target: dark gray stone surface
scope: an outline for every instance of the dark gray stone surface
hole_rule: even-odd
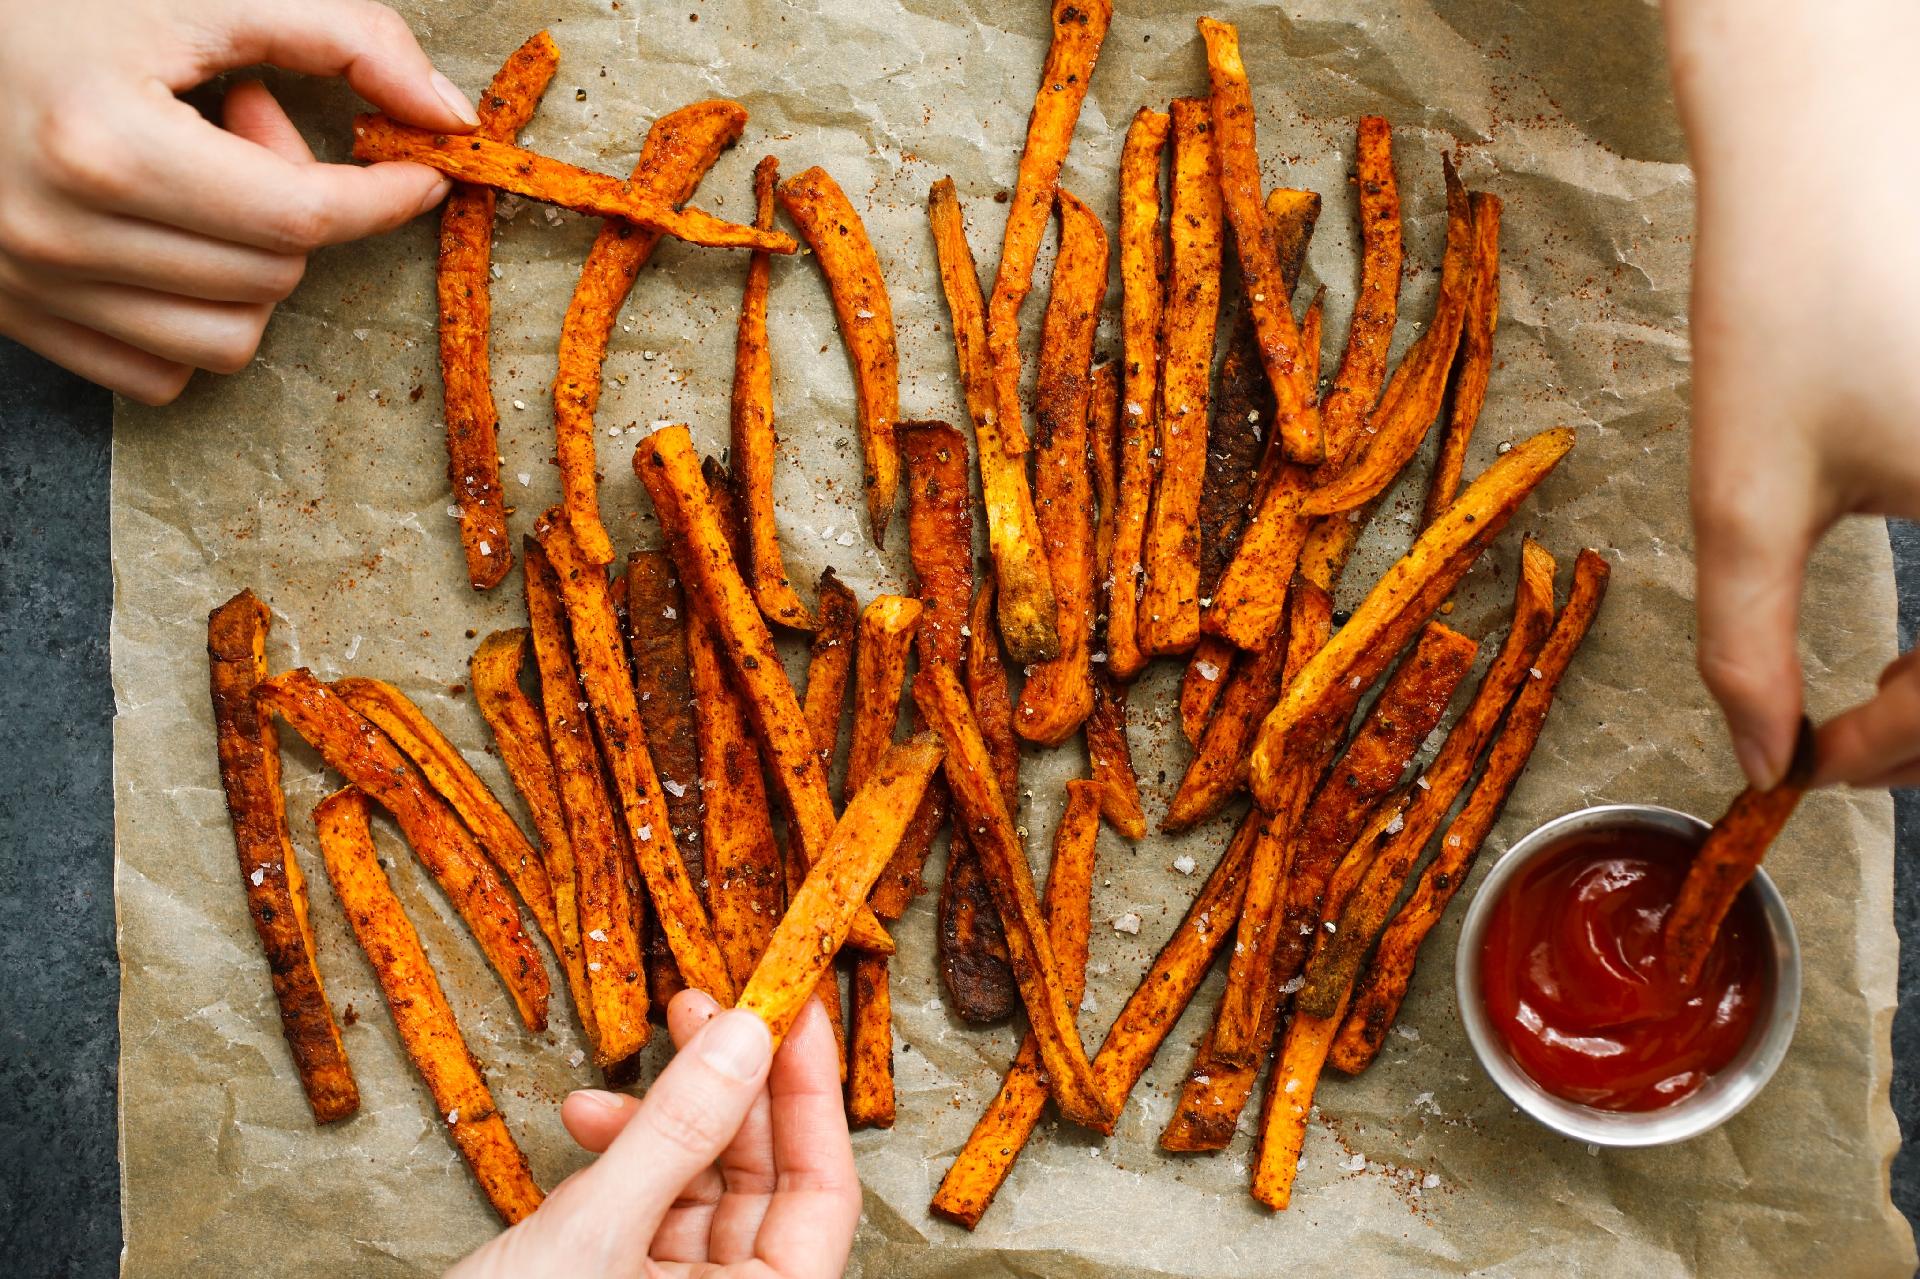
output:
[[[120,1224],[115,1128],[117,968],[113,939],[111,717],[107,632],[111,603],[107,502],[110,402],[104,394],[0,339],[0,590],[0,787],[0,1259],[8,1277],[111,1276],[117,1272]],[[1901,931],[1900,1008],[1895,1020],[1893,1100],[1904,1134],[1913,1135],[1920,1113],[1920,883],[1913,854],[1920,849],[1920,793],[1897,793],[1896,920]],[[1911,648],[1920,618],[1920,528],[1897,523],[1890,529],[1898,565],[1901,648]],[[1920,1222],[1920,1156],[1910,1140],[1894,1163],[1894,1200],[1911,1219]]]

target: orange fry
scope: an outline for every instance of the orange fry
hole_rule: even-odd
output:
[[[943,760],[940,746],[925,736],[891,747],[853,798],[774,932],[762,958],[742,990],[739,1004],[765,1019],[777,1045],[802,1007],[831,972],[831,964],[872,884],[890,857],[930,777]]]
[[[352,786],[324,798],[314,812],[319,842],[329,878],[385,996],[403,1046],[431,1092],[436,1109],[491,1205],[504,1221],[511,1225],[531,1214],[544,1199],[525,1158],[499,1114],[480,1067],[461,1034],[451,1008],[416,933],[378,860],[368,824],[366,798]]]
[[[1363,116],[1359,122],[1354,167],[1362,242],[1359,290],[1342,358],[1322,407],[1327,443],[1326,473],[1339,474],[1361,439],[1361,429],[1378,402],[1385,380],[1389,350],[1396,322],[1403,255],[1401,209],[1393,165],[1391,125],[1381,116]]]
[[[288,834],[278,741],[271,718],[255,706],[254,690],[266,676],[265,644],[272,614],[250,590],[243,590],[208,615],[207,650],[219,766],[250,916],[265,954],[285,1037],[316,1124],[352,1116],[359,1107],[358,1088],[318,970],[306,885]]]
[[[893,736],[899,717],[909,649],[924,610],[919,600],[907,597],[881,594],[862,613],[857,646],[853,727],[844,784],[847,796],[858,792],[893,742]]]
[[[465,922],[511,996],[526,1026],[535,1033],[545,1029],[550,986],[539,953],[526,933],[512,895],[472,836],[392,742],[303,667],[261,680],[254,693],[258,704],[285,720],[318,751],[325,762],[394,816],[409,844]]]
[[[1002,603],[998,621],[1010,652],[1021,663],[1043,660],[1057,654],[1056,603],[1025,464],[1026,443],[1023,432],[1016,448],[1002,436],[986,330],[985,305],[952,179],[944,177],[932,187],[929,198],[929,219],[952,326],[962,386],[975,433],[983,505]],[[1021,430],[1016,417],[1011,429]]]
[[[824,569],[816,587],[819,609],[817,623],[811,639],[806,683],[802,701],[804,719],[824,769],[830,770],[839,745],[846,692],[854,664],[859,605],[852,591],[842,583],[831,568]]]
[[[772,484],[776,447],[771,363],[767,324],[771,262],[769,254],[757,252],[750,256],[737,329],[730,420],[731,464],[733,485],[745,510],[747,534],[745,564],[756,600],[768,620],[796,629],[811,630],[812,618],[788,578],[779,542]],[[754,168],[755,226],[766,230],[774,227],[774,189],[779,177],[777,159],[768,155]]]
[[[660,240],[662,232],[615,217],[602,225],[582,270],[562,325],[554,396],[556,451],[568,521],[585,555],[595,564],[612,563],[612,546],[599,517],[594,419],[602,387],[602,369],[614,323],[634,282]],[[719,155],[739,137],[748,116],[743,106],[725,99],[694,103],[660,118],[648,131],[631,179],[632,191],[674,208],[688,200]]]
[[[813,167],[779,184],[778,200],[814,252],[828,283],[844,341],[853,364],[858,413],[857,427],[863,453],[865,499],[875,546],[884,547],[899,482],[899,454],[893,431],[899,415],[898,354],[892,311],[879,261],[864,226],[842,189],[822,168]]]
[[[449,194],[441,209],[436,286],[449,478],[460,520],[460,531],[470,585],[477,590],[490,589],[504,579],[513,564],[500,479],[497,407],[492,395],[489,348],[491,325],[490,264],[496,193],[492,187],[459,184]],[[559,50],[546,31],[540,31],[511,54],[478,102],[479,136],[510,143],[528,121],[558,66]]]
[[[1498,317],[1498,253],[1501,200],[1491,193],[1475,192],[1470,198],[1474,239],[1453,397],[1430,482],[1422,522],[1431,523],[1456,496],[1465,462],[1466,451],[1485,400],[1492,364],[1492,343]]]
[[[896,1112],[892,1051],[891,1001],[887,956],[856,954],[851,975],[846,1111],[850,1128],[892,1128]]]

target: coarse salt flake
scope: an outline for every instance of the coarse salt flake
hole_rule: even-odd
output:
[[[1135,935],[1140,933],[1143,921],[1138,913],[1129,911],[1113,919],[1110,924],[1115,931]]]
[[[607,939],[607,935],[604,929],[595,929],[588,932],[588,937],[595,942],[605,942]]]
[[[1218,679],[1220,672],[1218,666],[1210,662],[1204,661],[1195,662],[1196,671],[1202,679],[1211,682]]]
[[[530,486],[532,479],[531,473],[523,471],[518,473],[517,478],[520,483],[524,486]]]
[[[1437,1188],[1440,1184],[1441,1180],[1437,1173],[1428,1173],[1423,1178],[1421,1184],[1423,1188],[1428,1189]]]
[[[482,540],[479,544],[478,550],[482,556],[491,556],[492,550],[490,542],[486,540]]]
[[[251,882],[255,886],[262,886],[265,876],[265,867],[259,867],[254,870],[249,877]]]
[[[1423,776],[1416,780],[1416,785],[1424,791],[1431,790],[1431,784],[1426,777]]]
[[[1539,667],[1529,667],[1529,673],[1530,677],[1537,680],[1543,678],[1543,674]]]
[[[673,779],[662,779],[663,788],[676,798],[683,797],[686,792],[686,787]]]
[[[649,841],[652,837],[652,829],[650,824],[643,824],[638,828],[637,833],[638,838],[643,841]]]
[[[1367,1166],[1367,1161],[1364,1155],[1356,1152],[1341,1162],[1339,1166],[1343,1170],[1353,1172],[1363,1171]]]
[[[597,972],[601,971],[602,966],[600,962],[596,961],[590,961],[587,966],[590,972]]]
[[[517,410],[524,410],[526,407],[524,400],[516,398],[511,401],[513,407]]]
[[[1194,857],[1183,855],[1174,860],[1173,866],[1176,871],[1183,875],[1192,875],[1196,869],[1196,863]]]
[[[447,1113],[446,1120],[450,1125],[457,1124],[459,1117],[459,1108],[454,1108]]]
[[[451,518],[457,519],[461,517],[461,507],[457,504],[450,504],[446,509],[447,515]]]
[[[568,1061],[570,1066],[576,1068],[584,1063],[586,1055],[583,1050],[576,1048],[569,1054]]]

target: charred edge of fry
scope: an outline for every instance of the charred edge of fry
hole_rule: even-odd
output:
[[[1146,835],[1146,821],[1128,739],[1126,691],[1102,672],[1094,676],[1094,707],[1084,726],[1091,778],[1098,784],[1103,815],[1118,833],[1133,841]]]
[[[368,824],[366,802],[359,790],[349,787],[323,799],[314,813],[323,859],[343,909],[383,991],[404,1049],[432,1093],[436,1110],[449,1127],[451,1137],[495,1211],[509,1225],[525,1218],[539,1206],[543,1197],[526,1160],[498,1113],[478,1062],[467,1045],[417,935],[378,860]]]
[[[265,956],[285,1038],[316,1124],[352,1116],[360,1106],[357,1085],[318,970],[315,940],[308,917],[306,885],[288,833],[278,742],[272,719],[255,704],[254,689],[266,675],[265,644],[272,617],[268,608],[249,590],[243,590],[209,614],[207,633],[210,685],[219,767],[250,917]]]
[[[839,185],[817,165],[783,182],[777,188],[778,199],[811,248],[826,277],[842,335],[854,368],[858,431],[864,458],[863,487],[874,543],[882,548],[892,515],[899,479],[899,454],[893,431],[899,415],[898,352],[891,306],[878,258],[862,222]]]
[[[777,1046],[804,1004],[832,973],[832,959],[844,942],[872,884],[892,854],[925,787],[944,756],[940,746],[927,736],[891,747],[861,790],[853,796],[831,837],[776,928],[761,959],[743,989],[738,1005],[764,1018]]]
[[[1498,262],[1501,201],[1496,195],[1475,191],[1470,197],[1473,239],[1462,330],[1453,375],[1452,399],[1439,451],[1432,472],[1422,518],[1423,526],[1432,522],[1456,496],[1464,467],[1467,448],[1484,404],[1492,365],[1492,345],[1498,317]]]
[[[890,1129],[894,1124],[896,1107],[894,1090],[889,965],[886,956],[856,955],[852,967],[846,1110],[850,1127]]]
[[[497,440],[498,412],[492,395],[488,340],[491,327],[490,262],[496,193],[489,187],[456,186],[441,209],[436,281],[449,480],[460,514],[460,532],[470,585],[477,590],[490,589],[504,580],[513,563],[501,482]],[[478,103],[481,135],[509,143],[527,122],[556,69],[560,52],[546,31],[540,31],[509,56]]]

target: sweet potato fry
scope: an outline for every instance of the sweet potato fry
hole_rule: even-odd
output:
[[[461,539],[471,587],[488,590],[504,579],[513,564],[500,478],[497,407],[492,396],[489,349],[491,325],[490,263],[496,193],[492,187],[457,185],[442,204],[436,284],[449,480],[459,514]],[[478,103],[479,136],[511,143],[531,116],[556,69],[560,52],[546,31],[540,31],[509,56]]]
[[[1192,905],[1113,1023],[1092,1063],[1096,1081],[1116,1115],[1205,977],[1217,952],[1233,931],[1233,921],[1239,912],[1250,855],[1262,822],[1256,810],[1244,818]]]
[[[1382,932],[1374,959],[1356,988],[1350,1009],[1328,1058],[1335,1068],[1353,1075],[1366,1067],[1377,1053],[1407,993],[1419,947],[1469,873],[1480,848],[1525,767],[1549,711],[1554,691],[1598,610],[1599,594],[1583,595],[1581,611],[1568,610],[1557,623],[1507,712],[1505,727],[1491,748],[1483,774],[1405,903]]]
[[[1074,1022],[1074,1001],[1068,998],[1064,972],[1044,930],[1028,863],[994,773],[995,767],[960,682],[950,670],[936,667],[916,675],[913,692],[923,714],[947,748],[947,781],[983,867],[1003,925],[1015,975],[1060,1113],[1074,1121],[1106,1132],[1111,1130],[1113,1113],[1096,1086]]]
[[[1109,360],[1095,365],[1091,371],[1088,410],[1089,461],[1097,510],[1093,543],[1096,623],[1108,615],[1118,490],[1118,475],[1120,370],[1116,362]]]
[[[1491,370],[1493,337],[1498,317],[1498,253],[1501,200],[1491,193],[1477,192],[1471,194],[1473,245],[1452,403],[1430,480],[1422,523],[1429,524],[1451,503],[1459,487],[1467,448],[1485,400]]]
[[[852,799],[799,892],[793,897],[762,958],[743,989],[739,1004],[766,1019],[777,1044],[830,968],[875,878],[888,860],[928,780],[942,761],[942,749],[925,736],[891,747],[864,786]]]
[[[466,923],[531,1031],[545,1030],[550,985],[538,952],[525,931],[512,895],[476,841],[391,741],[304,668],[298,668],[263,679],[254,690],[257,703],[286,721],[319,752],[327,764],[392,814],[413,850]]]
[[[615,217],[602,225],[582,271],[562,325],[555,388],[556,457],[561,471],[563,502],[576,539],[592,563],[611,563],[612,545],[599,518],[594,418],[602,388],[602,370],[613,326],[638,274],[656,247],[662,233]],[[689,199],[718,156],[740,136],[748,114],[737,102],[709,99],[674,111],[656,121],[645,138],[631,181],[632,189],[676,207]]]
[[[1338,1014],[1322,1018],[1297,1010],[1288,1026],[1280,1056],[1269,1081],[1268,1099],[1257,1143],[1252,1193],[1255,1200],[1276,1211],[1289,1207],[1291,1188],[1297,1173],[1316,1086],[1331,1042],[1338,1026]]]
[[[1230,1142],[1271,1043],[1283,1001],[1280,994],[1295,975],[1318,925],[1313,913],[1332,863],[1360,830],[1376,801],[1397,781],[1403,769],[1443,715],[1452,694],[1472,662],[1477,645],[1454,632],[1430,625],[1413,653],[1392,678],[1308,808],[1293,837],[1270,983],[1273,989],[1263,1007],[1256,1043],[1261,1047],[1250,1064],[1237,1067],[1213,1053],[1211,1032],[1202,1044],[1160,1144],[1167,1149],[1189,1151],[1222,1149]]]
[[[1385,381],[1389,349],[1395,327],[1403,257],[1401,210],[1393,164],[1391,125],[1381,116],[1363,116],[1358,124],[1354,168],[1362,246],[1359,287],[1344,352],[1323,405],[1323,423],[1327,438],[1326,474],[1337,474],[1343,469],[1361,438],[1361,429],[1378,402]]]
[[[1145,834],[1145,822],[1127,734],[1127,694],[1112,678],[1110,645],[1105,663],[1093,662],[1093,706],[1083,726],[1089,761],[1090,776],[1100,795],[1102,813],[1115,830],[1132,840]],[[1110,361],[1095,367],[1090,425],[1094,481],[1099,510],[1094,542],[1095,611],[1110,615],[1114,577],[1112,567],[1119,494],[1118,457],[1121,446],[1120,377],[1117,365]]]
[[[696,893],[704,892],[706,881],[696,719],[690,675],[687,606],[670,556],[660,549],[630,553],[622,583],[627,601],[624,630],[630,654],[639,717],[661,788],[674,843]],[[651,1005],[658,1015],[685,986],[663,929],[651,929],[644,938]]]
[[[1054,0],[1051,9],[1051,43],[1043,65],[1009,208],[998,269],[987,313],[986,332],[991,363],[995,403],[1003,448],[1016,457],[1027,451],[1019,394],[1021,359],[1018,344],[1019,312],[1030,290],[1037,255],[1055,200],[1058,180],[1112,15],[1112,0]],[[1015,644],[1008,640],[1017,660],[1026,661]],[[1003,579],[1003,598],[1011,595]]]
[[[1171,116],[1142,106],[1134,116],[1123,146],[1120,169],[1119,252],[1122,295],[1124,402],[1115,506],[1107,646],[1110,672],[1117,681],[1131,681],[1146,664],[1147,655],[1139,646],[1137,621],[1146,532],[1157,465],[1161,322],[1165,298],[1165,252],[1161,220],[1160,172]]]
[[[1315,517],[1355,510],[1385,493],[1414,455],[1440,410],[1447,376],[1459,342],[1471,276],[1475,237],[1470,197],[1458,180],[1450,159],[1443,157],[1448,207],[1447,242],[1439,294],[1428,328],[1405,356],[1366,424],[1366,448],[1336,476],[1319,476],[1320,483],[1301,505],[1304,512]]]
[[[840,329],[854,367],[858,431],[864,459],[863,488],[875,546],[883,547],[899,482],[899,456],[893,430],[899,415],[897,344],[890,302],[878,259],[862,222],[839,185],[822,169],[815,166],[781,183],[776,192],[781,206],[793,220],[822,268],[834,303]]]
[[[1002,606],[998,619],[1010,653],[1021,663],[1043,660],[1057,654],[1056,603],[1024,459],[1026,444],[1023,431],[1015,448],[1003,437],[986,331],[985,306],[953,183],[944,178],[933,185],[929,198],[929,219],[953,331],[960,376],[976,439],[976,450],[990,549],[1001,585]],[[1016,417],[1011,429],[1021,431]]]
[[[930,1204],[930,1212],[971,1229],[978,1224],[1038,1122],[1048,1096],[1037,1041],[1030,1031],[1024,1038],[1002,1084],[942,1180]],[[1067,997],[1076,1003],[1083,996],[1090,926],[1090,901],[1100,809],[1096,783],[1085,781],[1067,782],[1067,801],[1055,836],[1054,857],[1042,903],[1053,946],[1063,965]]]
[[[644,186],[573,166],[540,154],[477,136],[440,134],[404,125],[376,113],[355,117],[353,157],[366,161],[407,161],[426,165],[457,181],[489,186],[588,214],[623,219],[642,228],[706,247],[753,249],[792,255],[799,247],[789,235],[724,221],[697,209],[676,206],[673,201]]]
[[[1220,294],[1220,267],[1224,236],[1218,162],[1204,101],[1178,98],[1172,105],[1173,162],[1170,229],[1171,246],[1158,422],[1160,456],[1145,540],[1145,579],[1138,622],[1141,648],[1151,654],[1186,652],[1199,636],[1199,503],[1206,461],[1206,425]]]
[[[272,614],[250,590],[243,590],[209,614],[207,648],[219,766],[251,920],[265,953],[285,1037],[316,1124],[350,1117],[359,1108],[358,1088],[318,970],[306,885],[288,834],[278,741],[272,720],[255,705],[254,689],[266,676],[265,643]]]
[[[639,710],[634,680],[620,637],[604,571],[587,560],[575,541],[563,512],[557,508],[546,513],[536,526],[536,535],[552,567],[571,630],[581,681],[620,805],[633,857],[683,982],[727,1005],[735,989],[710,927],[698,889],[679,850]]]
[[[1295,1005],[1316,1016],[1332,1016],[1351,992],[1365,954],[1376,940],[1428,840],[1469,781],[1476,760],[1492,738],[1495,727],[1534,668],[1524,642],[1511,633],[1468,708],[1457,721],[1401,817],[1402,825],[1380,849],[1343,908],[1335,931],[1315,950]],[[1563,627],[1585,629],[1604,594],[1609,570],[1605,559],[1586,551],[1576,561],[1572,592],[1545,644],[1552,647]]]
[[[1128,740],[1126,695],[1105,672],[1096,672],[1094,679],[1094,707],[1084,726],[1091,778],[1099,790],[1103,815],[1117,832],[1129,839],[1139,839],[1146,834],[1146,822]]]
[[[1233,229],[1242,278],[1252,314],[1262,362],[1275,398],[1276,414],[1273,426],[1288,459],[1314,465],[1325,457],[1325,442],[1315,388],[1305,380],[1300,334],[1291,309],[1288,290],[1282,286],[1279,256],[1262,210],[1262,184],[1251,92],[1234,25],[1203,17],[1196,24],[1206,46],[1210,88],[1208,100],[1221,201]]]
[[[488,634],[477,648],[469,664],[470,681],[477,704],[492,733],[501,759],[531,815],[539,840],[539,850],[553,894],[556,925],[561,938],[557,951],[583,1029],[590,1043],[595,1041],[592,1003],[582,947],[574,851],[543,717],[521,689],[520,680],[530,643],[530,631],[521,628]]]
[[[517,892],[557,955],[562,947],[549,877],[543,862],[516,823],[451,742],[404,693],[389,683],[371,678],[347,677],[333,682],[332,690],[388,737],[415,766],[436,792],[450,805]]]
[[[1697,982],[1711,953],[1722,922],[1813,781],[1816,739],[1810,722],[1803,718],[1788,772],[1780,783],[1768,791],[1744,790],[1712,829],[1696,854],[1663,929],[1664,961],[1686,986]],[[1489,776],[1498,760],[1504,737],[1489,762]],[[1516,701],[1514,715],[1519,715],[1529,688]]]
[[[892,1128],[896,1112],[892,1050],[891,1003],[887,956],[856,954],[851,974],[846,1108],[849,1128]]]
[[[826,775],[812,734],[762,618],[731,553],[725,530],[684,425],[657,429],[635,449],[634,469],[651,497],[698,607],[713,622],[756,728],[773,779],[789,815],[790,846],[796,846],[809,867],[832,836],[834,816]],[[891,954],[893,944],[869,910],[855,919],[852,940],[861,949]],[[822,593],[823,625],[827,605]]]
[[[859,604],[852,591],[844,585],[830,567],[822,571],[816,590],[819,606],[818,621],[811,640],[806,684],[802,704],[807,729],[824,769],[830,770],[839,745],[847,689],[855,660],[855,638],[858,630]]]
[[[1278,800],[1277,784],[1284,759],[1296,756],[1300,738],[1327,729],[1328,711],[1359,665],[1382,656],[1381,636],[1425,612],[1410,612],[1410,604],[1423,597],[1439,596],[1425,610],[1431,612],[1471,566],[1472,558],[1498,535],[1519,505],[1574,444],[1570,428],[1554,428],[1537,434],[1502,456],[1468,487],[1444,515],[1423,532],[1410,551],[1386,572],[1343,628],[1287,691],[1261,727],[1251,763],[1251,788],[1263,805]]]
[[[560,803],[566,819],[576,883],[575,909],[590,1003],[595,1062],[606,1068],[628,1059],[650,1038],[649,998],[634,899],[624,870],[628,859],[588,716],[580,710],[587,700],[575,663],[555,572],[539,542],[526,538],[522,558],[531,636],[540,679],[543,711]]]
[[[957,1015],[972,1023],[992,1023],[1009,1015],[1019,998],[1002,925],[977,854],[971,846],[964,821],[953,823],[947,868],[938,905],[938,956],[943,979]],[[993,616],[994,584],[990,577],[974,595],[964,674],[968,697],[994,765],[995,778],[1004,797],[1018,794],[1020,752],[1013,724],[1013,711]]]
[[[1254,1064],[1266,1046],[1258,1034],[1274,996],[1268,978],[1276,945],[1279,904],[1284,898],[1293,852],[1293,837],[1330,745],[1290,761],[1283,799],[1267,816],[1253,850],[1234,948],[1229,957],[1228,978],[1213,1026],[1213,1051],[1226,1061],[1242,1065]],[[1327,641],[1331,620],[1331,598],[1305,583],[1294,584],[1283,685],[1290,685]]]
[[[366,799],[351,786],[324,798],[314,812],[319,842],[329,878],[385,996],[403,1046],[432,1093],[436,1109],[492,1207],[510,1225],[531,1214],[544,1199],[527,1162],[499,1114],[478,1063],[462,1037],[451,1008],[416,933],[377,858],[368,823]]]
[[[893,743],[893,734],[899,719],[909,649],[923,613],[921,602],[909,597],[882,595],[875,598],[862,613],[857,646],[853,728],[849,750],[844,789],[849,797],[861,788],[880,759]]]
[[[1035,501],[1057,603],[1058,656],[1032,665],[1016,709],[1015,728],[1026,741],[1057,746],[1073,733],[1091,712],[1093,700],[1090,657],[1095,614],[1095,506],[1090,478],[1088,420],[1092,348],[1107,277],[1107,240],[1095,214],[1065,190],[1060,191],[1062,248],[1055,266],[1043,335],[1036,395],[1037,451]]]
[[[771,363],[767,327],[771,256],[758,252],[750,256],[737,329],[730,418],[730,461],[734,487],[745,510],[748,536],[744,566],[761,610],[769,621],[804,631],[812,628],[811,615],[788,579],[779,542],[772,486],[776,446]],[[777,158],[768,155],[754,168],[755,226],[765,230],[774,227],[774,189],[779,177]]]

